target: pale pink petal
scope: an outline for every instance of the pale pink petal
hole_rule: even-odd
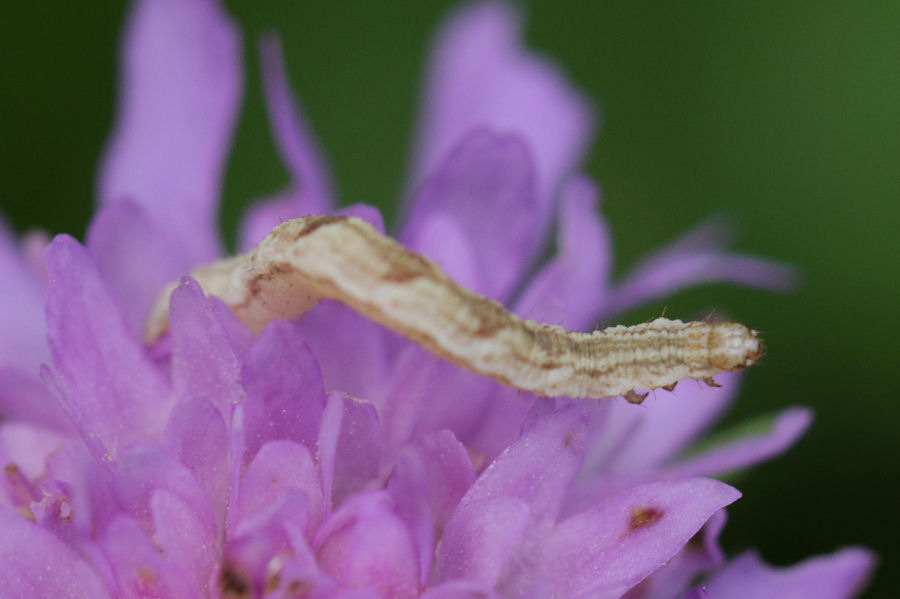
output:
[[[425,483],[436,525],[440,530],[446,524],[461,499],[475,481],[475,472],[469,455],[465,446],[459,442],[451,431],[446,430],[425,435],[416,442],[417,450],[423,462]]]
[[[133,7],[123,42],[121,72],[122,79],[117,120],[100,169],[99,196],[104,204],[129,199],[141,205],[157,225],[171,230],[187,266],[214,259],[219,253],[216,218],[223,169],[230,143],[241,94],[242,78],[239,35],[218,2],[211,0],[142,0]]]

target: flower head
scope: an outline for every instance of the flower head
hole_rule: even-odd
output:
[[[242,87],[238,33],[213,0],[137,0],[125,34],[120,114],[100,172],[100,207],[83,245],[64,234],[47,244],[35,236],[17,247],[9,234],[0,235],[0,261],[6,290],[0,325],[0,455],[6,467],[0,486],[0,586],[10,597],[425,597],[431,599],[490,597],[850,597],[872,566],[866,551],[852,548],[781,571],[772,570],[751,553],[726,563],[716,540],[738,490],[707,476],[748,466],[785,450],[807,427],[811,415],[803,408],[788,408],[767,430],[685,457],[684,450],[716,420],[734,396],[738,375],[721,376],[713,388],[686,381],[635,406],[621,400],[542,399],[459,369],[336,302],[324,301],[296,321],[273,320],[255,337],[222,302],[186,276],[170,295],[168,335],[146,346],[139,335],[151,304],[164,285],[223,253],[214,227],[221,174]],[[721,251],[710,228],[701,228],[654,255],[620,284],[609,281],[609,243],[593,183],[576,171],[591,133],[591,111],[555,66],[521,47],[516,11],[504,4],[467,5],[451,17],[436,39],[399,241],[439,262],[453,278],[525,316],[584,330],[634,304],[710,278],[773,286],[790,277],[784,266]],[[285,194],[253,207],[242,223],[241,244],[251,247],[281,220],[309,214],[352,214],[384,230],[377,210],[361,205],[337,208],[323,163],[289,90],[277,41],[268,37],[261,45],[267,98],[275,139],[293,180]],[[556,220],[557,253],[545,263],[538,259]]]

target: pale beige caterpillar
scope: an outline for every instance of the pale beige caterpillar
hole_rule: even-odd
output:
[[[661,318],[632,327],[618,326],[590,333],[575,332],[556,326],[519,318],[498,303],[457,284],[436,263],[381,234],[364,221],[353,217],[311,216],[281,223],[251,252],[202,267],[191,273],[208,294],[220,297],[249,328],[257,333],[273,318],[295,319],[324,298],[337,299],[370,319],[404,335],[440,357],[504,384],[543,395],[600,398],[624,395],[632,402],[643,398],[633,390],[669,387],[685,377],[709,381],[715,373],[744,369],[761,356],[763,347],[755,332],[738,323],[683,322]],[[170,285],[158,299],[145,326],[145,339],[151,343],[168,328],[168,297],[175,285]]]

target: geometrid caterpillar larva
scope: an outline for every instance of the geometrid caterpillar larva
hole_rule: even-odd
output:
[[[461,286],[447,276],[436,263],[381,234],[365,221],[352,217],[312,216],[280,223],[252,252],[204,266],[191,273],[207,293],[221,298],[249,328],[258,333],[273,318],[295,319],[325,297],[338,300],[370,319],[400,333],[442,358],[508,385],[543,395],[600,398],[624,395],[631,401],[641,401],[634,389],[668,387],[684,377],[710,381],[713,374],[749,367],[762,353],[763,347],[755,332],[738,323],[683,322],[661,318],[632,327],[618,326],[588,333],[575,332],[556,326],[519,318],[498,303]],[[145,328],[145,340],[154,341],[168,328],[168,298],[175,284],[166,289],[152,309]]]

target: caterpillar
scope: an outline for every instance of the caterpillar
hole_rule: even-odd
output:
[[[496,302],[458,284],[445,273],[437,263],[383,235],[362,219],[339,216],[310,216],[280,223],[253,251],[198,268],[191,273],[208,295],[220,297],[253,332],[258,332],[273,318],[295,319],[325,298],[336,299],[368,318],[399,333],[438,356],[503,384],[549,397],[566,396],[587,398],[624,397],[636,403],[644,398],[635,389],[671,388],[680,379],[693,378],[711,383],[713,374],[742,369],[754,363],[764,352],[758,333],[737,322],[686,322],[661,318],[634,326],[616,326],[587,333],[520,318]],[[168,297],[178,283],[171,283],[154,303],[144,329],[145,342],[152,343],[168,329]]]

